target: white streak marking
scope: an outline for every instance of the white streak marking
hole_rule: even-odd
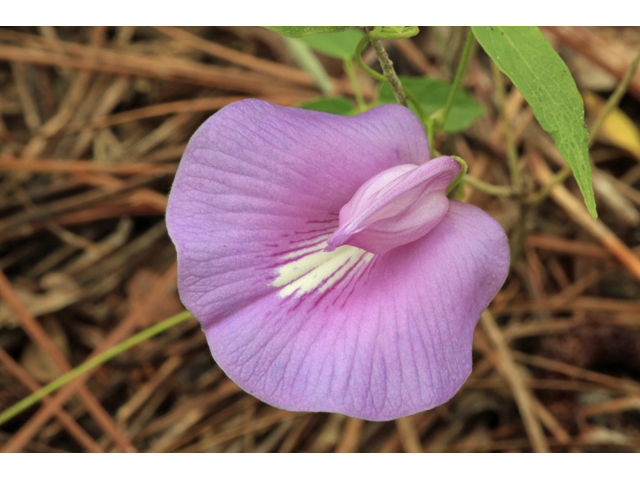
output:
[[[346,245],[339,247],[332,252],[323,252],[326,243],[311,248],[302,249],[287,255],[285,258],[297,257],[302,254],[303,256],[278,268],[278,276],[271,285],[278,287],[283,287],[278,294],[281,298],[294,294],[298,297],[320,287],[318,292],[324,292],[339,280],[344,277],[352,266],[361,260],[368,263],[375,255],[355,247]]]

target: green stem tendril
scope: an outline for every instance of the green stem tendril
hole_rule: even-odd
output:
[[[593,124],[590,132],[589,133],[588,146],[589,150],[595,142],[597,134],[606,118],[611,112],[617,108],[629,85],[631,80],[634,76],[640,62],[640,50],[639,50],[623,78],[613,93],[609,98]]]
[[[434,127],[436,132],[441,131],[444,127],[454,102],[455,96],[462,80],[465,69],[469,59],[473,44],[475,38],[470,28],[469,28],[465,45],[458,67],[457,73],[452,86],[449,92],[445,105],[442,110],[440,110],[432,115],[434,122]]]
[[[494,185],[483,181],[469,175],[466,175],[464,179],[466,183],[474,189],[478,191],[489,195],[501,197],[514,197],[514,192],[511,187]]]
[[[191,313],[186,310],[180,313],[144,330],[102,353],[84,362],[77,367],[56,379],[12,406],[0,413],[0,426],[6,422],[62,387],[74,379],[91,370],[99,366],[123,352],[140,343],[191,318]]]
[[[361,69],[374,78],[379,81],[387,82],[387,78],[383,75],[375,71],[365,64],[362,58],[362,53],[366,44],[370,41],[368,35],[364,35],[356,46],[355,57],[356,62]]]
[[[355,72],[355,70],[352,58],[348,57],[343,59],[343,67],[351,83],[353,89],[359,112],[362,112],[366,110],[366,104],[359,85]]]
[[[468,167],[465,161],[461,158],[457,156],[453,155],[451,157],[459,163],[461,167],[459,172],[457,176],[453,180],[448,187],[446,191],[447,197],[451,193],[460,182],[467,173]]]
[[[431,159],[440,155],[435,148],[434,137],[435,136],[434,125],[433,119],[427,118],[423,120],[423,125],[425,129],[427,136],[428,142],[430,149],[430,153]]]
[[[519,169],[518,155],[507,116],[505,107],[506,101],[506,96],[504,84],[502,80],[502,73],[493,60],[491,63],[496,89],[499,114],[504,130],[504,137],[506,146],[508,165],[510,173],[512,188],[516,195],[521,195],[523,190],[523,184]],[[512,231],[510,242],[511,246],[510,248],[511,264],[514,265],[521,260],[521,255],[524,249],[524,242],[527,231],[527,224],[526,220],[529,212],[529,206],[521,203],[518,209],[518,214],[517,221]]]
[[[624,95],[640,63],[640,49],[620,82],[613,93],[609,98],[593,124],[590,131],[587,145],[590,150],[595,142],[598,133],[604,121],[610,113],[618,107],[620,101]],[[566,165],[556,174],[549,183],[540,190],[530,202],[532,205],[537,205],[545,200],[555,186],[562,183],[571,175],[572,171],[571,167]]]
[[[411,91],[408,88],[404,87],[403,88],[406,96],[416,109],[418,115],[424,125],[429,120],[428,117],[417,99]]]
[[[491,62],[494,78],[498,103],[499,116],[504,128],[504,134],[508,164],[511,178],[511,182],[515,191],[519,193],[522,191],[522,181],[518,164],[518,155],[507,116],[505,107],[506,101],[505,87],[502,78],[502,73],[495,62]]]

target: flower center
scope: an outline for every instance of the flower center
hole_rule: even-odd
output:
[[[339,228],[327,241],[326,251],[332,251],[342,245],[352,245],[376,254],[384,253],[394,248],[417,240],[425,235],[441,221],[449,209],[449,200],[446,195],[447,188],[460,170],[460,164],[451,157],[439,157],[420,166],[413,164],[405,164],[390,168],[376,175],[363,184],[349,201],[341,209],[339,215]]]

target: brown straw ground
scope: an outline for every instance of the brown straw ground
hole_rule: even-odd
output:
[[[338,414],[286,412],[267,405],[242,391],[215,365],[196,320],[188,321],[137,346],[76,380],[0,427],[0,451],[65,452],[542,452],[640,451],[640,159],[621,139],[603,135],[591,150],[600,218],[590,217],[573,179],[554,187],[540,205],[522,210],[516,198],[494,198],[467,186],[464,199],[488,211],[513,238],[516,230],[524,233],[510,276],[479,322],[473,344],[474,371],[455,397],[440,407],[391,422],[368,422]],[[177,298],[175,250],[167,236],[164,217],[169,187],[189,137],[206,117],[229,103],[251,96],[290,106],[321,95],[311,76],[300,68],[279,35],[262,28],[86,27],[0,28],[0,410],[7,408],[76,365],[184,308]],[[640,44],[639,29],[552,27],[543,30],[571,68],[581,91],[596,91],[605,99],[622,78]],[[500,186],[508,185],[504,123],[499,118],[493,79],[488,58],[479,50],[467,70],[464,86],[489,112],[462,134],[436,136],[437,150],[464,157],[474,178]],[[517,90],[507,83],[505,114],[517,148],[526,191],[532,192],[548,184],[564,162]],[[452,78],[463,37],[462,28],[423,28],[416,38],[385,44],[399,74]],[[353,90],[340,62],[320,55],[336,94],[352,98]],[[640,116],[640,75],[636,73],[620,106],[637,127]],[[365,99],[373,100],[376,87],[365,73],[357,71]],[[587,109],[587,125],[598,114]]]

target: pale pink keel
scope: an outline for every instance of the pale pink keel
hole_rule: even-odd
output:
[[[180,296],[185,305],[202,324],[215,360],[238,385],[269,404],[292,410],[331,411],[372,420],[385,420],[407,415],[442,404],[457,391],[471,371],[471,341],[479,315],[502,285],[508,271],[508,245],[502,228],[481,209],[446,199],[446,188],[459,171],[459,164],[448,156],[429,161],[428,146],[420,121],[406,108],[387,104],[351,118],[276,106],[263,101],[246,100],[227,106],[208,120],[191,139],[176,176],[167,211],[167,226],[178,251]]]
[[[381,254],[399,246],[412,242],[422,237],[437,225],[448,211],[449,201],[446,196],[447,187],[460,171],[460,165],[450,157],[440,157],[421,166],[408,164],[390,168],[373,177],[360,187],[354,196],[340,211],[340,225],[338,230],[329,238],[327,251],[330,251],[343,244],[353,245],[373,253]]]

